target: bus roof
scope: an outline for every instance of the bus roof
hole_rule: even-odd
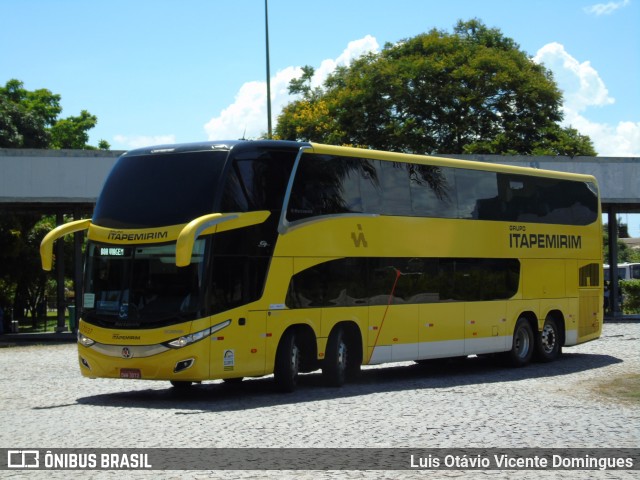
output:
[[[124,156],[132,156],[162,153],[178,153],[209,150],[226,150],[262,147],[291,148],[310,148],[314,153],[353,156],[362,156],[366,151],[366,157],[374,159],[408,163],[413,163],[438,166],[444,166],[478,170],[492,171],[510,174],[535,176],[589,182],[597,184],[595,177],[588,175],[563,172],[526,167],[497,164],[425,155],[393,152],[342,146],[336,146],[310,142],[302,142],[282,140],[220,140],[178,144],[171,144],[152,146],[140,148],[126,152]]]
[[[146,155],[160,153],[179,153],[200,151],[213,150],[230,150],[245,147],[268,147],[266,146],[277,147],[298,148],[311,145],[309,143],[301,142],[278,140],[221,140],[219,141],[208,141],[177,144],[170,144],[150,146],[127,151],[124,155],[129,156]]]
[[[453,167],[477,170],[492,171],[503,173],[536,176],[588,182],[597,184],[595,177],[591,175],[562,172],[528,167],[505,165],[500,164],[425,155],[391,152],[375,150],[363,150],[367,152],[367,157],[382,160],[423,164],[428,165]],[[314,153],[356,156],[361,155],[363,148],[343,147],[311,143]]]

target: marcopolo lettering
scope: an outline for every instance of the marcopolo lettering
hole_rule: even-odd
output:
[[[551,234],[517,233],[509,233],[509,248],[526,248],[549,249],[582,249],[582,239],[580,235]]]
[[[168,238],[168,231],[161,231],[138,233],[126,233],[119,231],[111,231],[108,235],[108,240],[131,241],[138,241],[159,240]]]

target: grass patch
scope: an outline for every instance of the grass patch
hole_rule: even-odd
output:
[[[55,332],[57,328],[57,312],[49,312],[46,318],[42,317],[38,318],[34,321],[34,318],[29,317],[18,320],[19,332],[17,333],[40,333]],[[70,324],[68,314],[65,318],[65,325],[68,329]],[[3,333],[11,333],[13,332],[7,331]]]
[[[627,374],[625,375],[620,375],[599,384],[595,389],[600,394],[607,397],[634,403],[640,403],[640,374]]]

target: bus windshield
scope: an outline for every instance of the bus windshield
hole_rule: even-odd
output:
[[[118,246],[90,243],[88,247],[83,313],[85,318],[92,323],[104,326],[123,328],[152,328],[194,319],[201,309],[201,291],[205,240],[199,239],[196,243],[191,265],[182,269],[175,266],[175,244],[128,246]]]
[[[144,155],[121,156],[107,179],[95,208],[92,223],[109,228],[148,228],[162,226],[184,224],[205,214],[213,212],[214,203],[224,165],[228,155],[226,151],[206,151],[183,153],[163,153]]]
[[[92,219],[93,224],[113,229],[143,229],[185,224],[203,215],[219,212],[271,211],[268,221],[239,229],[201,237],[195,242],[190,266],[176,267],[176,243],[133,245],[90,242],[88,247],[83,302],[83,321],[108,328],[155,328],[186,321],[256,300],[262,293],[271,255],[276,242],[278,222],[286,189],[297,153],[297,148],[268,148],[250,145],[236,150],[214,150],[165,152],[125,155],[119,159],[103,188]]]

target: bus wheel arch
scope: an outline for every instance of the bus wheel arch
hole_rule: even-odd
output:
[[[322,362],[322,370],[323,376],[327,385],[335,387],[340,387],[348,380],[354,379],[358,376],[363,359],[362,336],[359,328],[356,323],[349,321],[341,322],[334,326],[328,338],[325,356]]]
[[[174,380],[170,380],[170,382],[173,388],[179,391],[185,391],[191,389],[193,385],[193,381]]]
[[[317,346],[313,330],[308,325],[293,325],[284,332],[277,347],[274,368],[274,378],[277,389],[282,392],[290,392],[294,391],[297,385],[299,373],[312,371],[317,364]]]
[[[524,312],[519,315],[514,328],[512,346],[510,350],[506,352],[505,356],[508,363],[514,367],[523,367],[529,363],[533,355],[535,348],[537,325],[537,317],[531,312]]]
[[[565,339],[565,327],[564,318],[561,312],[557,310],[552,310],[546,316],[541,330],[536,332],[535,353],[536,360],[542,362],[550,362],[556,359],[560,356]]]

